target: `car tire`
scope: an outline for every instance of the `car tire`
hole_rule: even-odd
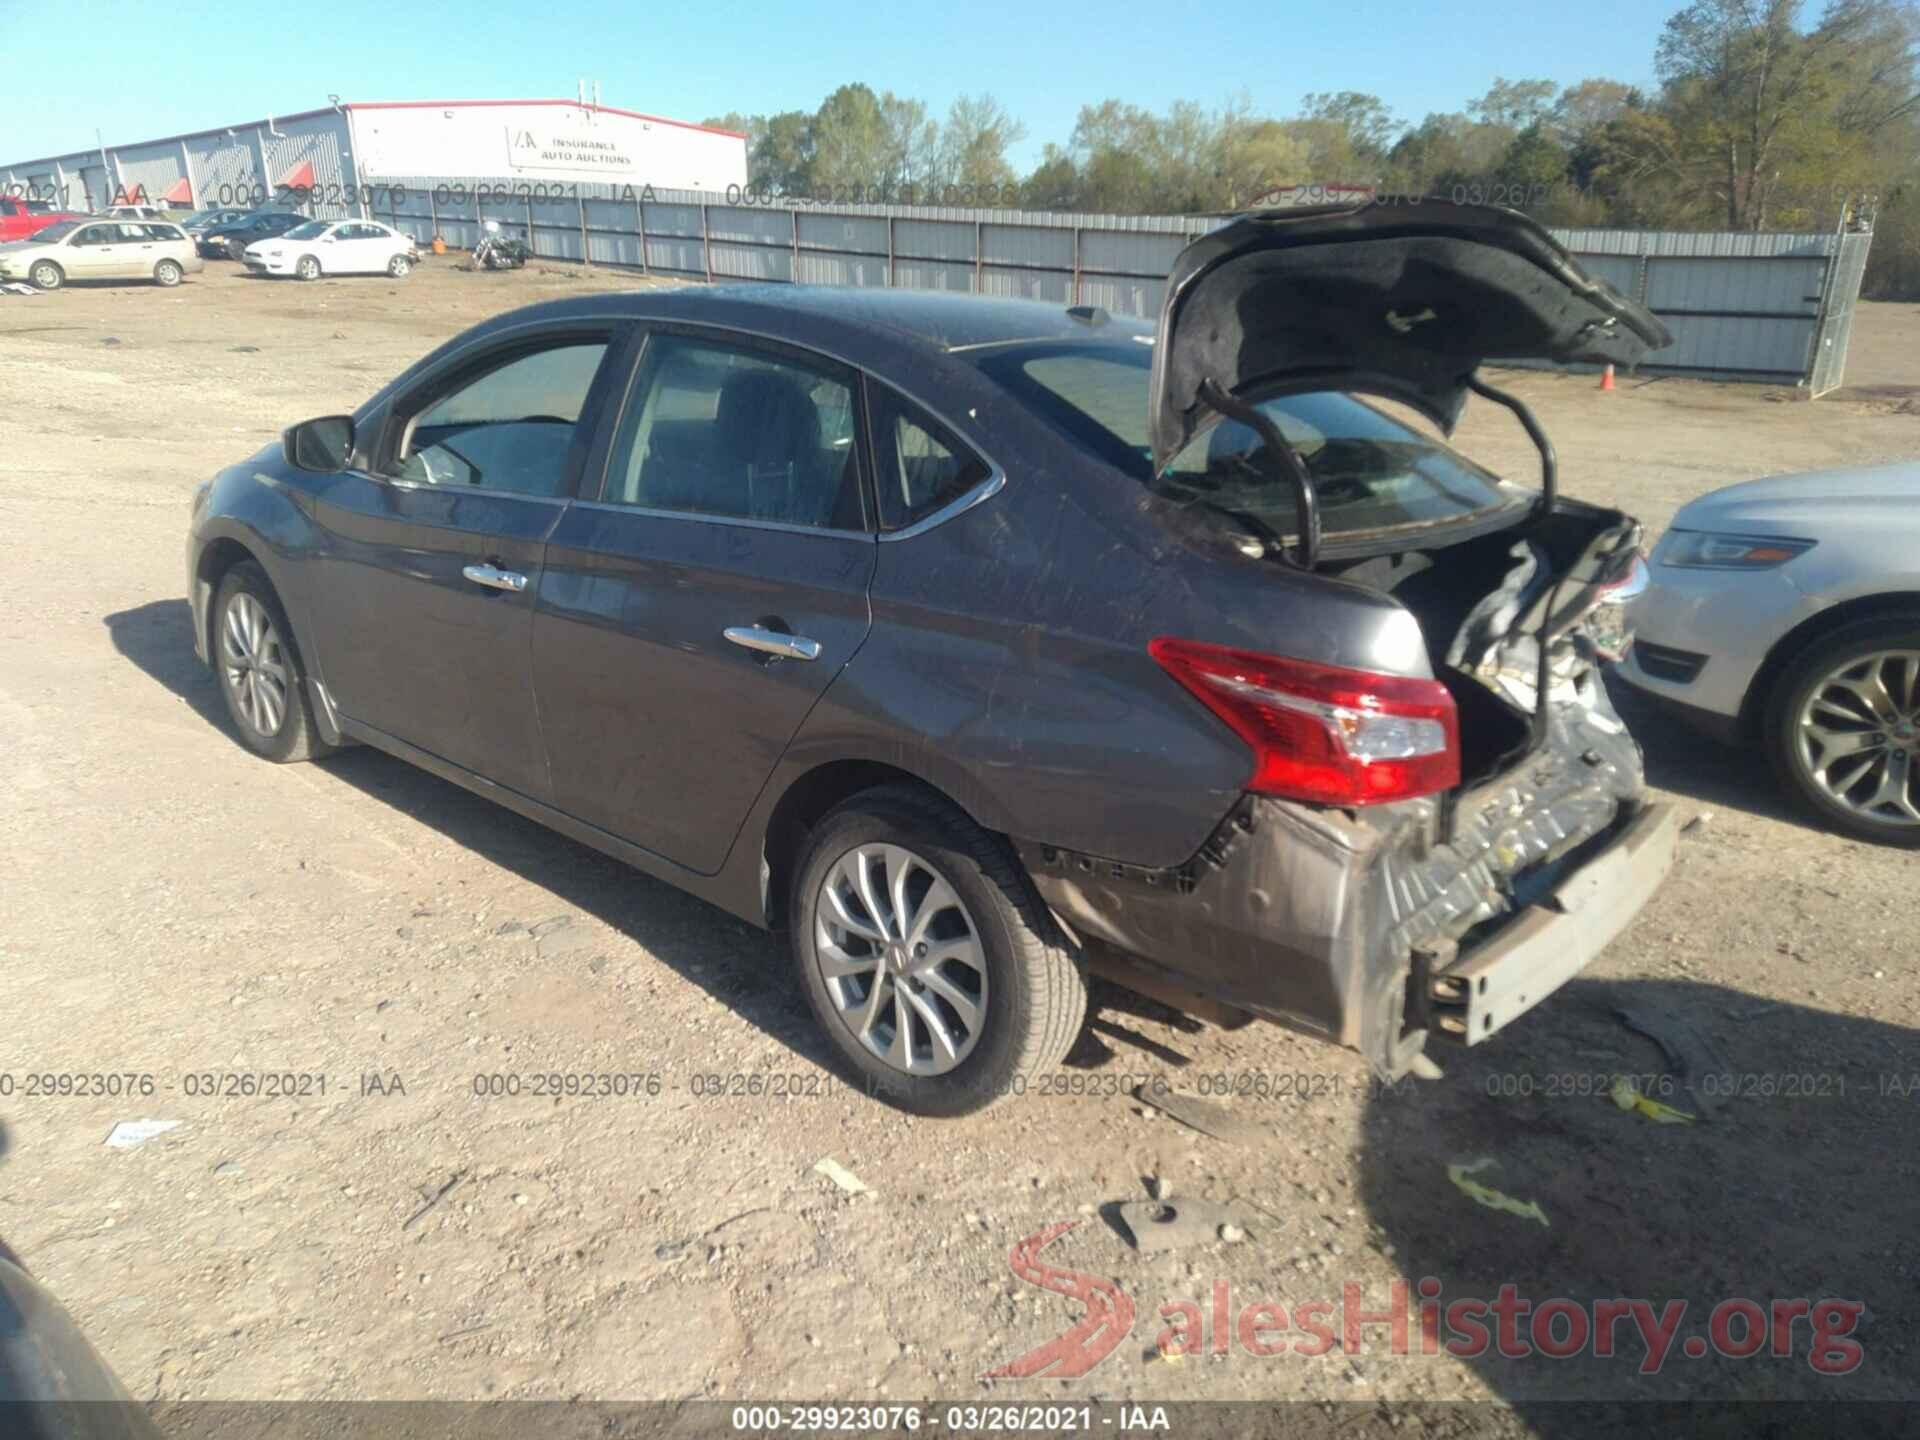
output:
[[[295,267],[295,274],[300,280],[309,282],[318,280],[322,274],[322,268],[319,259],[312,255],[307,255],[300,258]]]
[[[395,279],[405,278],[410,272],[413,267],[413,263],[409,257],[404,255],[396,255],[391,258],[386,272]]]
[[[1773,687],[1762,721],[1770,760],[1784,786],[1804,808],[1836,830],[1864,841],[1920,848],[1920,611],[1861,621],[1822,637],[1796,656]]]
[[[227,570],[216,592],[210,625],[210,651],[222,695],[243,745],[263,757],[281,764],[320,758],[334,751],[318,734],[305,682],[304,669],[286,613],[264,571],[253,561],[244,561]]]
[[[34,286],[43,291],[51,291],[59,289],[65,282],[64,270],[55,262],[50,260],[42,260],[34,263],[29,270],[29,279]]]
[[[789,906],[791,952],[810,1007],[835,1050],[868,1091],[913,1114],[950,1117],[978,1110],[1009,1094],[1022,1094],[1039,1074],[1059,1064],[1080,1033],[1088,1007],[1085,972],[1008,846],[941,797],[915,787],[890,786],[859,793],[832,811],[812,830],[799,861]],[[861,898],[855,875],[871,877],[876,909]],[[856,966],[846,962],[857,944]]]
[[[171,288],[179,285],[184,277],[184,271],[177,261],[163,259],[155,265],[153,276],[156,283],[162,287]]]

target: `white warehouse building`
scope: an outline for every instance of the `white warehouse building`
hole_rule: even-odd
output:
[[[96,147],[53,157],[0,164],[0,190],[47,199],[68,210],[93,211],[118,203],[144,203],[188,209],[283,204],[325,217],[385,212],[394,187],[447,178],[543,190],[590,184],[721,193],[747,182],[746,137],[735,132],[575,100],[336,102],[324,108],[125,145]]]

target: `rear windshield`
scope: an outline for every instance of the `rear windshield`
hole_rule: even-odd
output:
[[[1147,427],[1151,348],[1063,344],[1021,346],[980,354],[979,366],[1070,436],[1167,497],[1249,517],[1280,536],[1291,534],[1295,514],[1292,486],[1268,463],[1259,434],[1239,422],[1225,421],[1200,436],[1157,477],[1153,473]],[[1316,392],[1273,398],[1260,406],[1298,452],[1315,484],[1325,534],[1351,534],[1458,520],[1519,504],[1525,494],[1440,442],[1345,392]]]

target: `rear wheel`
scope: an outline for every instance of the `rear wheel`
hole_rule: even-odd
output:
[[[406,255],[395,255],[390,261],[386,271],[395,279],[407,277],[413,267],[412,262]]]
[[[1007,846],[934,794],[909,787],[887,787],[858,794],[830,813],[812,832],[797,871],[790,916],[792,952],[811,1008],[830,1041],[871,1090],[906,1110],[929,1115],[956,1115],[978,1110],[1060,1062],[1080,1032],[1088,1004],[1084,975]]]
[[[264,570],[249,560],[228,570],[217,591],[212,616],[212,650],[223,696],[243,743],[254,752],[278,763],[320,758],[333,750],[318,736],[291,627]]]
[[[310,255],[301,257],[296,266],[296,274],[301,281],[313,281],[319,279],[322,273],[322,267],[317,257]]]
[[[64,282],[64,272],[58,264],[50,260],[37,261],[30,269],[29,278],[34,286],[43,291],[57,290]]]
[[[1810,646],[1788,668],[1774,689],[1765,720],[1770,756],[1779,775],[1803,805],[1838,830],[1865,840],[1920,848],[1920,613],[1861,622],[1844,628]]]
[[[182,267],[175,261],[167,259],[157,262],[152,276],[159,286],[170,288],[181,283],[184,275]]]

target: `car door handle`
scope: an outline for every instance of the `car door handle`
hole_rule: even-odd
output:
[[[735,626],[723,630],[724,638],[734,644],[771,656],[809,661],[817,659],[821,652],[820,643],[814,640],[757,626]]]
[[[491,564],[466,565],[462,572],[466,579],[482,586],[518,594],[525,590],[529,580],[524,574],[502,570]]]

